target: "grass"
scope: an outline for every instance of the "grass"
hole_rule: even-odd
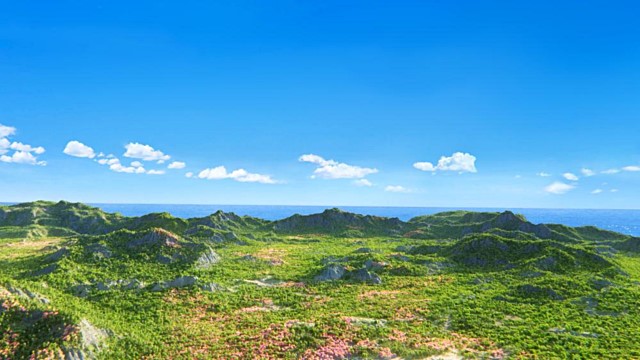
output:
[[[437,354],[456,354],[461,357],[487,359],[640,358],[637,333],[640,328],[640,258],[635,252],[598,256],[594,246],[608,246],[603,233],[590,229],[598,238],[564,241],[509,234],[474,234],[458,239],[414,239],[398,235],[379,235],[347,237],[329,233],[278,233],[258,222],[256,228],[235,227],[236,240],[215,241],[185,232],[175,236],[177,245],[148,245],[141,249],[129,246],[130,241],[144,236],[150,230],[122,231],[108,234],[32,239],[0,239],[0,287],[11,290],[17,288],[44,296],[49,303],[23,297],[9,291],[0,291],[0,302],[14,310],[0,311],[0,334],[8,345],[0,346],[0,358],[47,357],[74,347],[106,359],[277,359],[318,358],[425,359]],[[359,269],[373,261],[379,265],[373,270],[383,279],[380,285],[344,280],[321,282],[313,280],[331,262],[348,270]],[[105,342],[92,350],[85,345],[78,326],[83,320],[110,333]],[[151,292],[152,284],[181,276],[197,276],[196,286]],[[494,214],[455,213],[455,219],[434,218],[440,225],[451,221],[457,230],[462,219],[494,221]],[[107,290],[97,290],[97,283],[135,279],[145,282],[145,288],[128,290],[115,286]],[[199,269],[193,264],[205,248],[212,248],[222,260],[207,269]],[[103,258],[90,253],[96,243],[112,251],[111,257]],[[92,289],[81,297],[72,289],[82,283]],[[202,289],[202,285],[216,283],[224,290],[211,292]],[[57,267],[50,274],[34,274],[53,264]],[[67,249],[62,258],[51,260],[60,248]],[[550,257],[558,262],[556,267],[540,261]],[[167,263],[158,260],[160,255],[178,260]],[[41,318],[44,312],[56,312],[55,316]],[[168,227],[183,223],[171,220]],[[616,234],[615,242],[627,239]],[[36,326],[28,321],[38,317]]]

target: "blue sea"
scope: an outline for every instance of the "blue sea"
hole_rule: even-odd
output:
[[[295,214],[305,215],[321,212],[332,206],[281,206],[259,205],[191,205],[147,204],[91,204],[109,212],[118,212],[127,216],[138,216],[154,212],[168,212],[177,217],[188,218],[206,216],[218,210],[270,220],[282,219]],[[514,208],[509,210],[524,215],[530,221],[534,223],[554,223],[575,226],[592,225],[600,228],[636,236],[640,236],[640,210],[574,209],[550,209]],[[372,207],[340,206],[341,210],[362,214],[390,217],[396,217],[406,221],[416,216],[454,210],[489,211],[504,211],[504,208],[447,208],[425,207]]]

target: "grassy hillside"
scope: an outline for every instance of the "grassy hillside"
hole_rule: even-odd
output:
[[[590,227],[572,228],[564,226],[530,224],[524,217],[510,213],[449,212],[415,218],[408,222],[331,210],[311,216],[296,216],[273,222],[221,212],[202,218],[182,219],[163,213],[131,218],[109,213],[82,204],[38,202],[0,208],[0,359],[42,358],[153,359],[297,359],[428,359],[438,355],[452,358],[505,359],[598,358],[640,358],[637,333],[640,328],[640,268],[639,239]]]

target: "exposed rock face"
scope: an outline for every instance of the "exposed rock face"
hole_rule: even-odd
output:
[[[107,259],[112,257],[112,251],[108,249],[105,245],[99,244],[94,244],[89,245],[85,248],[85,252],[92,255],[95,259]]]
[[[49,255],[45,258],[45,261],[53,262],[57,262],[65,257],[70,253],[68,249],[64,247]]]
[[[382,282],[381,278],[376,274],[369,271],[365,269],[359,269],[357,270],[351,271],[347,273],[347,278],[353,281],[370,283],[373,284],[381,284]]]
[[[381,284],[382,282],[381,278],[376,274],[369,271],[365,268],[349,271],[348,272],[344,266],[337,264],[330,264],[325,267],[321,273],[313,279],[318,282],[327,281],[333,281],[345,279],[357,282],[365,282],[375,284]]]
[[[130,248],[140,247],[142,246],[146,247],[153,246],[162,246],[174,248],[180,247],[180,240],[178,236],[166,230],[159,228],[154,228],[140,238],[129,242],[127,245]]]
[[[201,255],[196,261],[196,268],[201,269],[208,269],[219,262],[220,262],[221,258],[216,252],[209,248],[206,252]]]
[[[21,297],[35,300],[40,302],[44,304],[49,304],[50,300],[43,296],[39,294],[32,292],[27,289],[23,289],[14,287],[13,286],[9,286],[5,289],[14,295]],[[2,289],[0,286],[0,290]]]
[[[107,338],[111,335],[109,331],[95,327],[90,322],[84,319],[79,323],[80,337],[80,344],[79,348],[65,349],[65,360],[91,360],[96,359],[96,352],[102,349]]]
[[[215,292],[224,291],[227,289],[226,288],[216,283],[209,283],[204,285],[200,288],[204,291],[211,292]]]
[[[157,292],[162,291],[173,288],[180,288],[189,287],[195,285],[197,281],[197,278],[192,276],[181,276],[171,281],[165,282],[161,282],[157,283],[152,287],[151,291]]]
[[[52,273],[58,269],[58,265],[56,264],[51,264],[41,269],[34,272],[33,271],[33,276],[42,276],[47,275]]]
[[[534,285],[527,284],[518,287],[517,292],[521,294],[526,296],[547,298],[553,300],[562,300],[565,298],[552,289],[539,287]]]
[[[330,264],[318,275],[313,279],[316,281],[332,281],[341,279],[346,273],[346,269],[344,266],[336,264]]]

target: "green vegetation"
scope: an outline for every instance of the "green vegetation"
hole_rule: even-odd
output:
[[[560,225],[535,225],[510,212],[498,213],[449,212],[415,218],[409,221],[346,213],[336,209],[309,216],[296,216],[273,222],[221,212],[202,218],[182,219],[163,213],[134,217],[110,214],[83,204],[38,202],[0,208],[0,359],[78,359],[82,358],[115,359],[213,358],[228,359],[331,359],[354,358],[389,359],[427,359],[435,355],[485,359],[640,358],[638,335],[640,328],[640,239],[591,227],[572,228]]]

